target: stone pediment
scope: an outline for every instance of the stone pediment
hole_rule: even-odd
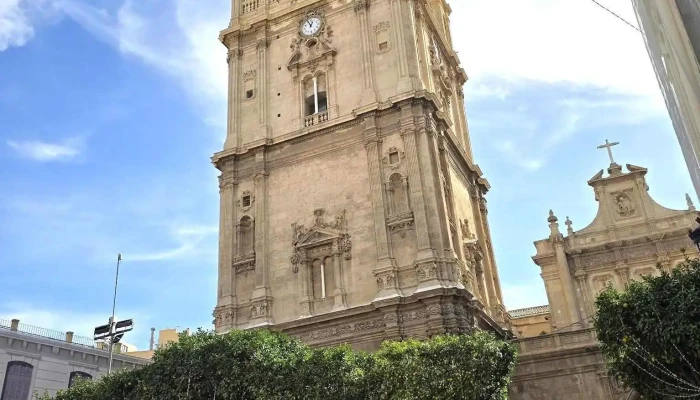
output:
[[[593,221],[586,227],[577,231],[569,230],[570,245],[574,247],[597,245],[613,239],[631,239],[638,236],[642,237],[655,232],[672,231],[680,229],[687,229],[692,226],[695,215],[694,207],[688,197],[688,210],[674,210],[662,206],[649,195],[648,188],[645,178],[648,169],[630,164],[625,165],[628,172],[623,172],[622,167],[613,163],[608,170],[608,176],[604,176],[603,169],[596,174],[587,182],[594,189],[595,199],[598,203],[598,211]],[[567,224],[570,228],[571,222],[567,218]]]
[[[295,246],[298,248],[307,248],[328,243],[341,236],[342,232],[335,230],[331,229],[317,228],[312,228],[304,234],[296,241]]]

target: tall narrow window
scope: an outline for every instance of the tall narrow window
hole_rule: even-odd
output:
[[[7,365],[6,373],[2,393],[0,400],[25,400],[29,399],[33,371],[33,367],[31,364],[21,361],[10,361]]]
[[[333,260],[330,256],[323,259],[317,259],[313,261],[311,274],[313,293],[314,299],[319,300],[332,296],[335,288],[334,279]]]
[[[244,216],[241,220],[238,228],[239,238],[239,256],[245,256],[253,254],[255,250],[254,248],[255,234],[254,221],[248,216]]]
[[[307,116],[324,112],[328,109],[327,90],[327,84],[325,75],[317,75],[305,81],[304,86],[304,94],[305,112]]]
[[[69,382],[68,387],[70,388],[79,380],[84,379],[88,380],[92,380],[92,375],[89,374],[81,371],[75,371],[70,373],[69,378]]]

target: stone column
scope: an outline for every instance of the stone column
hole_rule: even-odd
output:
[[[336,311],[346,309],[345,298],[345,293],[342,282],[342,275],[343,273],[342,268],[343,262],[342,264],[343,253],[337,242],[333,246],[333,254],[332,256],[334,272],[333,276],[334,280],[334,301],[333,310]]]
[[[409,43],[407,36],[410,38],[410,34],[413,30],[412,22],[413,16],[406,12],[405,8],[410,7],[405,0],[390,0],[392,24],[394,33],[394,38],[396,49],[397,61],[399,76],[399,81],[397,87],[398,94],[399,93],[413,89],[411,79],[409,68],[409,51],[415,49]],[[417,54],[414,51],[410,54]]]
[[[370,186],[374,217],[374,230],[377,253],[377,263],[373,271],[375,276],[388,284],[379,286],[376,298],[399,295],[395,279],[385,279],[390,276],[399,276],[392,256],[386,222],[386,208],[385,193],[383,189],[383,173],[380,160],[382,156],[380,146],[381,140],[377,135],[376,127],[374,123],[374,117],[368,117],[365,121],[366,125],[365,134],[367,157],[370,181]]]
[[[450,245],[445,246],[446,242],[443,233],[443,229],[445,229],[446,209],[440,204],[444,204],[444,196],[441,185],[440,174],[438,165],[439,161],[436,139],[437,131],[435,121],[429,116],[424,116],[424,125],[419,128],[417,138],[418,143],[419,171],[421,175],[422,183],[422,192],[424,199],[431,244],[437,253],[438,257],[451,257]]]
[[[617,273],[621,280],[622,287],[623,287],[629,283],[629,267],[625,261],[617,261],[614,269],[616,273]]]
[[[475,266],[477,284],[478,290],[481,297],[486,307],[490,310],[490,298],[489,293],[487,290],[486,280],[484,272],[483,259],[477,259],[476,268]]]
[[[575,295],[575,291],[564,247],[563,239],[560,234],[552,239],[555,252],[557,265],[564,296],[567,303],[567,309],[570,316],[569,324],[575,328],[581,328],[581,322],[580,324],[581,317],[576,302]]]
[[[227,133],[224,145],[224,149],[232,148],[237,146],[237,122],[239,111],[238,107],[240,103],[238,99],[240,68],[240,58],[242,53],[238,45],[239,37],[236,35],[232,35],[227,39],[228,53],[227,57],[228,69],[228,103]]]
[[[401,134],[403,138],[406,156],[408,181],[409,185],[411,206],[414,214],[418,253],[417,260],[430,259],[434,259],[435,255],[434,251],[431,247],[427,218],[425,201],[423,197],[422,180],[419,169],[418,152],[416,141],[417,132],[411,118],[410,126],[402,126]]]
[[[235,305],[235,272],[232,267],[234,243],[234,187],[236,183],[233,178],[232,172],[225,172],[219,176],[220,208],[219,235],[219,287],[218,306],[231,305]]]
[[[255,243],[255,287],[251,301],[257,310],[257,316],[253,312],[253,319],[261,319],[257,322],[253,322],[254,326],[267,325],[272,323],[272,299],[270,291],[269,270],[269,259],[267,241],[267,235],[269,231],[267,213],[268,175],[266,168],[265,152],[264,148],[260,148],[255,155],[255,172],[254,176],[255,190],[255,235],[254,239]]]
[[[490,259],[490,268],[493,281],[494,291],[500,305],[503,305],[503,299],[500,282],[499,273],[491,239],[490,226],[488,220],[488,206],[485,198],[481,196],[479,208],[482,215],[482,221],[485,233],[486,245],[485,251],[487,252]]]
[[[489,311],[493,311],[493,307],[501,306],[494,284],[493,276],[491,270],[491,266],[494,265],[487,243],[489,241],[488,234],[484,221],[486,208],[486,204],[483,200],[479,187],[474,184],[471,189],[472,205],[477,233],[477,238],[481,247],[483,256],[482,264],[486,264],[483,268],[486,282],[485,291],[483,295],[484,300]]]
[[[309,278],[311,273],[310,269],[311,267],[309,261],[304,253],[304,255],[302,259],[299,264],[300,264],[299,276],[301,292],[301,317],[308,317],[312,315],[311,308],[312,297],[310,293],[311,289],[309,284],[310,280]]]
[[[362,106],[372,104],[376,102],[377,98],[375,90],[374,78],[373,57],[372,58],[373,51],[371,42],[369,38],[369,32],[368,11],[371,1],[369,0],[354,0],[354,9],[357,15],[360,37],[360,52],[362,56],[362,61],[364,76],[364,85],[362,99]]]
[[[268,135],[269,133],[267,128],[268,122],[267,118],[268,98],[268,82],[267,75],[268,67],[267,63],[269,42],[267,37],[264,36],[259,39],[256,46],[258,57],[258,72],[256,78],[258,91],[257,95],[258,99],[259,121],[264,133],[263,137],[257,137],[256,140],[263,139],[268,139]],[[267,34],[263,28],[263,35]]]
[[[574,276],[578,284],[578,292],[580,293],[581,301],[584,306],[580,308],[582,313],[581,320],[581,324],[582,328],[587,328],[589,324],[588,318],[593,316],[592,304],[591,300],[589,296],[589,290],[587,282],[587,272],[583,269],[576,269]]]

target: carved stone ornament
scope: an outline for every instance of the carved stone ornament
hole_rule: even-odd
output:
[[[336,52],[332,45],[333,30],[326,22],[324,14],[321,9],[309,11],[299,22],[299,30],[296,36],[292,38],[290,45],[291,55],[287,63],[287,69],[293,73],[293,78],[296,79],[305,72],[315,72],[317,68],[327,70],[333,65]],[[303,21],[314,17],[318,18],[322,21],[322,25],[317,34],[310,36],[304,35],[301,31]]]
[[[355,0],[353,5],[355,12],[366,11],[370,6],[371,1],[369,0]]]
[[[462,234],[462,239],[465,240],[471,240],[476,238],[476,236],[471,232],[468,219],[464,219],[460,221],[460,226]]]
[[[436,264],[432,262],[427,263],[415,263],[414,265],[416,272],[416,276],[419,282],[423,282],[432,280],[437,278],[437,274],[438,268]]]
[[[387,226],[392,234],[400,234],[402,238],[405,238],[407,232],[413,229],[414,221],[414,216],[412,211],[408,211],[397,215],[393,215],[387,218]]]
[[[238,258],[234,260],[233,265],[236,274],[244,274],[247,276],[248,272],[255,270],[255,254],[251,254],[244,257]]]
[[[390,26],[390,23],[387,21],[383,21],[374,26],[374,30],[376,34],[377,33],[383,31],[388,30]]]
[[[307,263],[311,258],[322,255],[331,255],[341,257],[346,260],[351,260],[352,241],[350,235],[347,231],[346,211],[343,209],[337,217],[331,222],[325,222],[325,209],[316,209],[314,212],[314,222],[310,229],[296,223],[292,224],[292,254],[290,257],[293,272],[298,272],[299,267]]]
[[[610,194],[612,198],[618,214],[623,217],[630,217],[635,215],[636,210],[634,202],[631,197],[631,190],[628,189],[623,191],[613,192]]]
[[[255,197],[252,192],[246,190],[244,191],[243,191],[240,197],[236,202],[237,206],[240,207],[243,212],[250,210],[255,200]]]
[[[260,318],[269,316],[271,311],[269,301],[265,300],[260,301],[256,302],[250,305],[251,319]]]
[[[244,81],[248,81],[253,80],[255,79],[257,75],[257,71],[255,70],[251,70],[244,72],[243,77]]]
[[[614,286],[614,278],[610,275],[607,274],[605,275],[596,276],[593,280],[594,285],[596,294],[599,294],[605,290],[609,286]]]
[[[377,285],[380,290],[386,288],[390,288],[395,287],[396,279],[396,275],[392,272],[387,273],[378,275],[376,279]]]
[[[385,165],[392,169],[398,169],[401,164],[401,160],[403,160],[405,156],[405,152],[401,151],[396,147],[390,147],[387,151],[385,156],[382,160],[384,165]]]
[[[304,342],[315,341],[333,337],[341,336],[376,329],[383,329],[386,325],[384,318],[374,320],[354,323],[319,329],[304,333],[298,336],[299,339]]]

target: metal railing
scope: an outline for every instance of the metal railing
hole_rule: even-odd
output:
[[[52,340],[64,342],[95,349],[108,350],[108,343],[97,342],[93,339],[88,337],[73,335],[72,332],[63,332],[39,327],[20,323],[19,320],[10,320],[0,319],[0,330],[7,330],[31,336],[39,337]],[[128,346],[121,344],[115,344],[114,353],[122,354],[128,352]]]

